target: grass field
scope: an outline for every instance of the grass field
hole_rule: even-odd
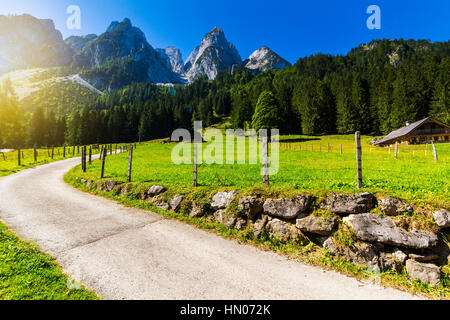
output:
[[[62,160],[68,158],[75,157],[79,156],[77,147],[75,147],[75,153],[73,153],[73,147],[66,147],[65,150],[66,152],[64,157],[63,147],[59,147],[53,149],[53,159],[52,156],[52,149],[37,149],[37,162],[34,161],[34,149],[25,149],[21,150],[21,164],[19,167],[18,160],[18,150],[7,152],[0,152],[0,177],[8,175],[14,173],[18,172],[24,169],[33,167],[51,162]],[[93,154],[100,152],[98,151],[94,151],[93,149]],[[80,154],[81,152],[81,146],[80,148]]]
[[[435,163],[431,146],[400,146],[397,159],[394,155],[394,149],[371,147],[368,143],[372,137],[362,137],[362,158],[364,190],[399,197],[403,199],[435,204],[442,207],[450,207],[449,191],[450,179],[450,144],[436,144],[439,162]],[[284,136],[280,138],[279,170],[277,174],[269,178],[271,186],[309,192],[313,194],[322,194],[328,192],[357,192],[356,181],[356,169],[355,144],[353,135],[337,136],[312,137],[304,136]],[[182,188],[192,188],[192,165],[186,164],[174,165],[171,160],[171,152],[176,144],[157,141],[139,145],[134,152],[133,162],[132,181],[155,183]],[[240,190],[262,185],[261,166],[258,160],[258,164],[236,164],[232,165],[222,164],[201,164],[198,168],[198,187],[213,190],[228,187]],[[128,153],[107,157],[106,164],[105,177],[122,181],[126,181]],[[71,174],[95,180],[99,178],[100,162],[95,160],[85,175],[78,166]],[[343,154],[339,153],[341,143]],[[204,142],[203,151],[208,146]],[[328,153],[328,143],[331,149]]]
[[[20,239],[10,230],[4,224],[0,223],[0,299],[5,300],[86,300],[99,299],[95,294],[81,287],[81,289],[69,288],[68,284],[69,278],[62,271],[60,266],[56,263],[52,257],[39,251],[35,246]]]

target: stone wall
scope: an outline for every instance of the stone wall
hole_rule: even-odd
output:
[[[390,270],[401,272],[405,267],[410,278],[421,281],[432,286],[437,287],[441,285],[441,271],[439,267],[450,263],[450,248],[443,237],[450,236],[450,214],[445,208],[432,213],[432,218],[427,220],[423,213],[418,214],[428,225],[414,224],[414,208],[406,202],[392,197],[379,197],[367,192],[356,194],[343,194],[335,193],[329,194],[320,199],[306,194],[298,194],[292,197],[271,198],[254,195],[240,194],[235,190],[217,192],[206,198],[193,200],[182,194],[169,194],[164,186],[154,185],[136,189],[136,185],[119,183],[112,180],[94,181],[77,179],[87,187],[133,197],[145,201],[149,201],[159,209],[176,211],[196,218],[207,217],[223,224],[228,228],[249,229],[255,237],[260,237],[263,233],[282,242],[292,241],[305,245],[312,242],[326,249],[334,256],[373,270]],[[349,241],[341,241],[342,234],[346,235]]]

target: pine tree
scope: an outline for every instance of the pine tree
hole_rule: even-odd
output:
[[[272,92],[268,91],[261,92],[261,94],[256,105],[255,111],[252,118],[252,129],[258,131],[261,129],[279,129],[281,124],[282,120],[280,116],[280,109],[274,96]]]

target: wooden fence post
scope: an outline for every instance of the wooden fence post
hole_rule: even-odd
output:
[[[197,145],[194,141],[194,147],[193,145],[194,150],[193,163],[193,186],[196,187],[197,185]]]
[[[127,182],[130,183],[131,181],[132,165],[133,150],[133,146],[131,144],[129,152],[128,167]],[[117,153],[117,148],[116,151]]]
[[[21,151],[19,147],[18,152],[18,166],[21,166]]]
[[[92,159],[92,145],[90,145],[89,152],[89,165],[91,165]]]
[[[75,146],[74,144],[72,152],[72,156],[76,155],[75,154]]]
[[[105,161],[106,156],[107,152],[107,148],[105,146],[103,149],[102,161],[101,168],[101,174],[100,178],[103,179],[104,177]]]
[[[85,163],[85,151],[83,146],[81,149],[81,163],[82,171],[85,172],[86,172]]]
[[[262,139],[263,163],[263,185],[267,187],[269,186],[269,178],[268,159],[268,139],[267,137],[263,137]]]
[[[54,158],[54,147],[52,147],[51,156],[52,161]]]
[[[63,149],[63,156],[65,159],[66,155],[66,148],[64,144]]]
[[[395,147],[395,159],[397,159],[398,155],[398,142],[396,142]]]
[[[343,147],[341,143],[340,146],[340,154],[343,154]]]
[[[438,160],[438,157],[436,148],[434,143],[432,142],[433,152],[434,158],[434,160],[437,164]]]
[[[362,180],[362,164],[361,157],[362,153],[360,137],[360,133],[358,130],[355,134],[356,149],[357,167],[357,186],[358,188],[362,188],[363,185]]]
[[[328,152],[330,152],[330,143],[328,143]]]
[[[33,148],[34,162],[37,162],[37,152],[35,147]]]
[[[112,144],[110,144],[110,155],[112,155]]]

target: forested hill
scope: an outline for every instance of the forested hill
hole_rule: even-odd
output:
[[[273,117],[267,120],[270,126],[280,128],[283,133],[323,134],[354,132],[358,130],[366,134],[383,134],[404,125],[406,121],[415,121],[430,115],[444,122],[450,123],[449,103],[450,57],[449,42],[433,43],[423,40],[378,40],[354,49],[345,56],[336,56],[321,54],[299,59],[295,65],[278,71],[270,70],[257,75],[245,69],[219,73],[214,82],[201,77],[188,86],[160,87],[145,83],[134,84],[124,89],[93,98],[84,108],[74,110],[67,118],[66,141],[72,143],[111,142],[135,141],[169,136],[173,129],[182,127],[190,129],[193,119],[204,121],[204,126],[212,125],[223,117],[231,115],[233,126],[243,128],[262,123],[254,115],[257,102],[263,92],[267,91],[274,97],[266,108]]]

